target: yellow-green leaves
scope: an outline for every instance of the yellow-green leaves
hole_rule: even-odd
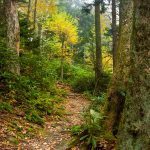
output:
[[[38,0],[37,3],[37,16],[40,17],[45,16],[49,16],[55,13],[57,9],[55,2],[55,0]]]
[[[48,23],[46,23],[48,27],[48,29],[56,34],[56,37],[57,35],[62,42],[62,40],[67,44],[72,44],[72,45],[77,43],[78,39],[78,34],[77,30],[76,23],[75,19],[74,19],[69,15],[65,13],[59,13],[54,15],[53,15],[51,19],[46,22]]]

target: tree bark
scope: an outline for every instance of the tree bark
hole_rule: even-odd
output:
[[[139,150],[143,149],[148,150],[150,146],[150,103],[149,99],[150,95],[150,68],[149,70],[150,62],[150,54],[149,49],[150,45],[150,41],[149,37],[150,33],[150,22],[149,24],[150,16],[150,0],[122,0],[121,22],[119,36],[118,54],[117,56],[118,60],[110,88],[109,89],[107,107],[107,111],[106,113],[108,116],[105,121],[106,129],[116,134],[118,130],[118,149],[124,150],[128,149],[133,150]]]
[[[28,5],[27,20],[29,25],[30,20],[29,22],[30,18],[31,8],[31,0],[29,0]]]
[[[116,0],[112,0],[112,44],[113,42],[112,46],[113,58],[113,71],[115,69],[117,57],[117,34],[116,19]]]
[[[100,2],[99,0],[95,0],[95,26],[96,42],[96,55],[95,70],[95,81],[96,83],[95,88],[95,92],[97,93],[101,92],[99,91],[100,89],[100,78],[102,74],[102,58],[101,43],[101,34],[100,19]]]
[[[107,130],[114,134],[115,135],[117,134],[119,125],[121,119],[121,115],[124,107],[125,98],[127,89],[126,84],[128,80],[129,70],[130,66],[129,61],[130,63],[130,48],[131,40],[130,40],[132,32],[132,21],[133,5],[131,0],[122,0],[124,4],[121,9],[122,9],[121,14],[121,22],[119,30],[119,38],[117,52],[117,62],[115,70],[113,74],[112,80],[107,94],[108,96],[108,100],[106,104],[106,113],[107,117],[104,124]]]
[[[150,149],[150,36],[150,1],[148,0],[132,0],[133,4],[133,12],[132,17],[133,15],[132,22],[133,22],[130,49],[130,69],[128,73],[128,78],[125,104],[120,125],[118,139],[118,149],[124,150],[128,149],[133,150],[139,150],[143,149],[146,150]]]
[[[5,13],[7,26],[7,36],[8,44],[7,42],[8,48],[10,48],[14,54],[18,59],[19,55],[20,38],[20,30],[18,16],[16,0],[4,0],[5,9]],[[11,69],[10,67],[11,72],[18,74],[20,74],[20,67],[18,62],[17,62],[13,65],[11,65]]]

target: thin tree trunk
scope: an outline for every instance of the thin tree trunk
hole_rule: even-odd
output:
[[[112,39],[113,47],[112,45],[113,59],[113,71],[115,69],[117,57],[117,35],[116,20],[116,0],[112,0]]]
[[[1,20],[0,24],[1,26],[4,22],[4,12],[3,14],[4,10],[4,6],[2,1],[0,0],[0,20]]]
[[[27,19],[29,25],[30,16],[31,10],[31,0],[29,0],[28,5],[28,6]]]
[[[95,56],[94,47],[94,43],[92,41],[91,46],[91,51],[90,49],[91,53],[91,58],[93,65],[94,70],[95,68]]]
[[[95,89],[96,93],[99,93],[100,87],[99,88],[100,84],[101,83],[99,83],[102,72],[102,58],[101,43],[101,34],[100,19],[100,2],[99,0],[95,0],[95,26],[96,42],[96,55],[95,70],[95,83],[96,81]]]
[[[61,80],[63,80],[64,76],[64,51],[65,45],[64,44],[64,40],[62,40],[62,44],[61,51],[62,49],[61,56]]]
[[[5,7],[5,11],[7,27],[7,38],[8,42],[7,44],[9,48],[13,51],[14,55],[16,55],[16,57],[19,57],[19,53],[20,39],[20,30],[18,16],[16,0],[4,0]],[[15,73],[20,74],[20,67],[18,62],[15,62],[15,64],[10,66],[12,67],[10,68],[11,72]]]
[[[42,24],[40,23],[36,24],[38,25],[38,32],[39,44],[40,49],[41,49],[41,45],[42,35]]]
[[[122,17],[122,1],[124,0],[119,0],[119,31],[120,29]]]
[[[36,27],[37,17],[37,0],[35,0],[34,7],[34,21],[33,28],[35,31]]]

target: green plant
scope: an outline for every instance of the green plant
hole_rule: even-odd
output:
[[[10,112],[12,111],[12,107],[9,103],[5,102],[0,102],[0,111],[5,111],[3,110]]]
[[[95,84],[94,74],[93,70],[89,68],[85,68],[84,66],[77,65],[73,65],[71,69],[71,75],[69,79],[69,81],[71,84],[74,90],[78,92],[90,91],[92,92],[94,88]]]
[[[91,96],[91,98],[90,98],[92,102],[91,101],[91,105],[90,108],[98,112],[100,111],[100,107],[103,107],[104,104],[106,99],[106,93],[103,93],[99,96]]]
[[[40,116],[39,115],[37,111],[33,110],[31,110],[31,111],[26,113],[26,118],[27,120],[32,122],[35,123],[40,124],[38,125],[43,125],[44,123],[44,119]]]
[[[102,121],[103,117],[101,114],[92,109],[90,109],[88,113],[85,113],[85,119],[86,123],[80,126],[73,126],[71,129],[71,134],[75,136],[72,140],[69,145],[69,147],[73,147],[75,145],[79,143],[81,143],[87,147],[89,149],[94,150],[96,148],[97,144],[97,139],[99,136],[101,131],[101,127],[100,122]]]

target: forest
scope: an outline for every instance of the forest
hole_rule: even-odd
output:
[[[150,0],[0,0],[0,150],[150,150]]]

